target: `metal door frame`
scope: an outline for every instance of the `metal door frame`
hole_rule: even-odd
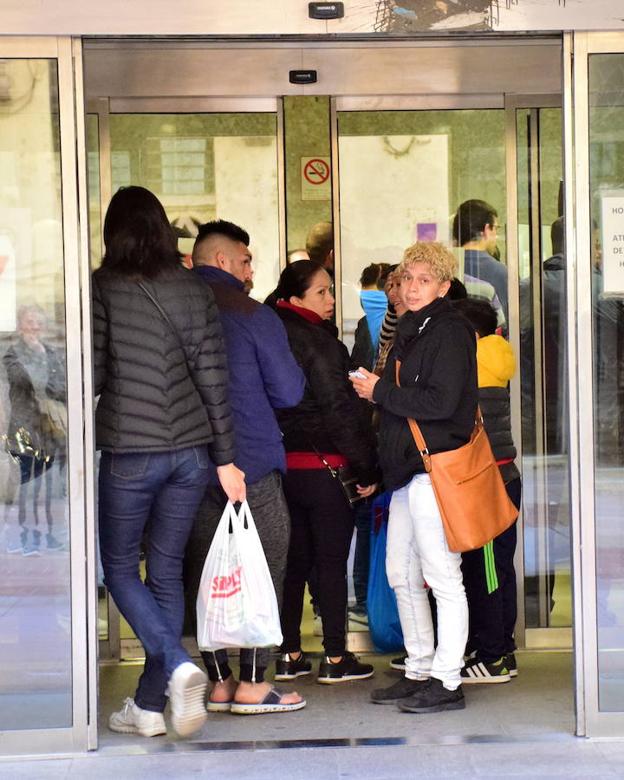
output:
[[[71,583],[70,587],[72,670],[72,726],[65,728],[7,731],[0,733],[0,750],[2,754],[66,753],[84,751],[97,745],[97,658],[96,629],[95,556],[93,458],[93,413],[91,364],[90,283],[88,265],[83,261],[88,254],[84,125],[81,121],[83,98],[81,41],[67,37],[0,38],[0,56],[11,59],[48,59],[57,61],[58,73],[63,235],[67,374],[68,448],[68,489]]]
[[[592,304],[591,287],[591,209],[589,128],[589,57],[593,54],[624,54],[624,33],[579,32],[567,34],[565,42],[565,79],[566,148],[570,154],[565,168],[573,188],[566,209],[566,239],[571,250],[568,260],[568,294],[571,302],[568,306],[569,354],[575,358],[569,369],[569,383],[574,392],[575,405],[572,409],[576,435],[573,477],[576,539],[573,548],[578,582],[575,607],[576,624],[575,628],[577,695],[577,733],[606,738],[621,737],[624,732],[624,712],[600,712],[598,676],[599,662],[597,607],[595,475],[594,468],[594,390],[592,381],[579,381],[579,377],[593,377]]]
[[[507,181],[514,181],[517,177],[518,148],[517,143],[517,109],[562,108],[562,139],[564,183],[567,188],[565,172],[565,131],[563,109],[563,83],[561,94],[527,95],[511,95],[505,97],[506,127]],[[519,586],[518,601],[518,621],[516,625],[516,636],[526,649],[555,648],[568,649],[572,648],[573,628],[567,627],[526,628],[524,604],[524,547],[519,545],[515,557],[516,570],[523,573],[518,579]],[[519,277],[518,212],[517,187],[507,189],[507,244],[508,256],[514,257],[514,263],[508,266],[510,319],[519,321]],[[513,437],[522,453],[520,378],[518,374],[510,386]],[[520,353],[520,335],[518,327],[510,334],[510,341],[519,359]],[[532,198],[530,206],[533,218],[539,211],[539,193]],[[533,250],[535,268],[541,261],[540,247],[536,245]],[[522,511],[519,521],[519,530],[524,536],[524,521]],[[571,576],[574,583],[573,555],[571,556]],[[534,305],[541,309],[541,295]],[[568,472],[571,468],[571,454],[569,453]],[[574,624],[574,613],[571,618]]]

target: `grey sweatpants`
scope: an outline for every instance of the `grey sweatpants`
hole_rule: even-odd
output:
[[[247,485],[247,498],[265,555],[276,593],[278,604],[281,609],[290,533],[290,519],[282,488],[281,474],[277,471],[273,471],[255,483]],[[185,579],[186,607],[194,625],[196,621],[195,605],[202,572],[206,557],[227,500],[222,488],[216,486],[208,489],[198,512],[187,548],[185,560]],[[240,660],[240,680],[261,682],[270,657],[270,648],[241,649]],[[211,680],[216,681],[230,676],[226,650],[219,650],[215,652],[201,652]]]

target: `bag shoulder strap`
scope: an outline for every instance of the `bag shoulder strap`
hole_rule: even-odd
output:
[[[323,464],[327,469],[333,478],[338,478],[338,470],[333,468],[322,454],[317,448],[312,441],[308,437],[308,442],[317,456]]]
[[[419,426],[415,419],[411,418],[407,418],[407,421],[423,461],[425,468],[428,473],[431,471],[431,461],[430,456],[425,439]],[[401,387],[400,382],[399,375],[401,364],[401,360],[396,360],[395,365],[395,380],[398,387]]]
[[[170,329],[174,334],[180,346],[184,350],[184,346],[179,333],[166,312],[160,303],[145,284],[141,282],[137,282],[139,287],[152,303],[157,310],[168,325]]]
[[[432,467],[430,454],[425,440],[421,430],[415,419],[411,418],[407,418],[409,426],[423,461],[426,471],[429,473]],[[476,411],[475,427],[482,428],[484,424],[482,413],[479,404]],[[402,361],[396,360],[395,367],[395,380],[398,387],[401,387],[400,383],[399,374]]]
[[[171,320],[169,316],[156,297],[151,292],[147,286],[142,282],[138,282],[138,286],[152,303],[168,326],[176,338],[181,349],[187,369],[192,381],[193,375],[189,363],[185,346],[181,337],[177,329]]]

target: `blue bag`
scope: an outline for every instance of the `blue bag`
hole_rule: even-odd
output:
[[[388,582],[385,564],[387,537],[387,525],[391,492],[386,492],[373,500],[371,510],[372,514],[370,548],[370,564],[367,597],[368,621],[370,634],[375,647],[382,652],[391,652],[403,649],[403,638],[395,595]]]

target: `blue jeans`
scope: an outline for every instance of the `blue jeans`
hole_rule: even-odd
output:
[[[99,475],[99,530],[101,554],[106,586],[119,609],[143,645],[147,660],[135,696],[136,705],[146,710],[162,712],[166,704],[165,690],[170,675],[177,666],[191,659],[180,644],[184,615],[183,564],[185,546],[190,535],[197,510],[206,489],[209,461],[207,447],[202,446],[160,453],[102,454]],[[146,582],[142,582],[139,571],[140,548],[144,532],[147,531]]]

